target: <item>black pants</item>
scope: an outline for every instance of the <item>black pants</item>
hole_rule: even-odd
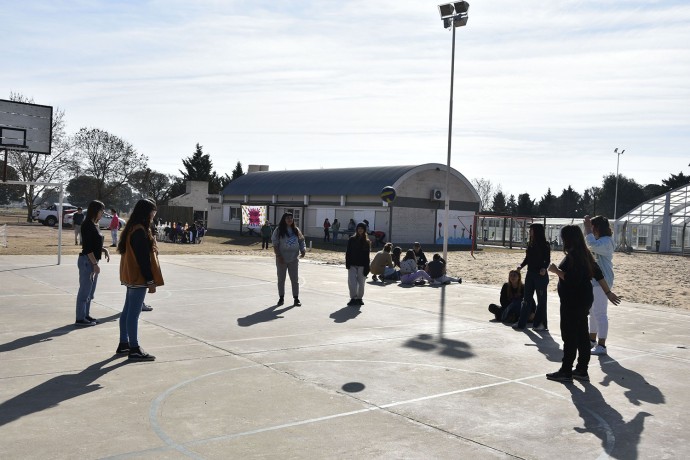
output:
[[[560,327],[563,343],[563,355],[561,371],[570,374],[577,355],[577,364],[576,368],[581,371],[587,371],[588,366],[590,359],[590,344],[588,323],[589,305],[588,307],[561,304],[560,311],[561,320]]]
[[[262,249],[268,249],[269,243],[271,239],[270,237],[262,237]]]

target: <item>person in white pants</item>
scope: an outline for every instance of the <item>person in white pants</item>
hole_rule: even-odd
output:
[[[607,218],[600,216],[592,218],[586,215],[584,219],[585,239],[587,244],[602,272],[609,289],[613,289],[614,277],[612,260],[615,247],[612,237],[612,232]],[[606,342],[609,324],[607,315],[608,297],[598,282],[592,279],[594,300],[591,308],[589,320],[589,327],[591,347],[591,355],[607,355]]]

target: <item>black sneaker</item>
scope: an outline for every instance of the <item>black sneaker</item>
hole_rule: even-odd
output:
[[[97,324],[99,324],[99,321],[96,319],[92,317],[87,315],[85,318],[88,321],[93,322]]]
[[[300,301],[296,296],[294,299],[294,301],[293,305],[296,306],[300,306],[302,305]]]
[[[154,361],[156,357],[147,353],[140,347],[132,347],[129,351],[128,359],[135,361]]]
[[[573,376],[572,374],[568,374],[560,370],[559,371],[552,373],[546,374],[546,378],[549,380],[561,382],[572,382],[573,380]]]
[[[363,299],[356,299],[357,305],[361,305],[360,306],[364,305]]]
[[[490,304],[488,308],[489,312],[495,315],[498,315],[500,311],[500,307],[498,305],[494,304]]]
[[[355,306],[359,305],[359,302],[358,304],[357,299],[351,298],[351,299],[347,304],[347,306]]]
[[[85,319],[83,320],[79,320],[75,322],[75,326],[80,327],[84,327],[95,326],[96,324],[95,322]]]
[[[376,282],[377,281],[378,281],[377,275],[372,275],[372,281]]]
[[[277,306],[280,306],[284,304],[284,297],[280,297],[277,303]]]
[[[572,377],[577,380],[585,382],[589,382],[590,380],[589,376],[587,371],[583,371],[576,369],[574,369],[572,373]]]
[[[116,354],[120,354],[129,353],[130,349],[129,344],[128,342],[120,342],[116,350]]]
[[[150,306],[145,304],[146,303],[142,303],[142,311],[152,311],[153,309],[154,308]]]

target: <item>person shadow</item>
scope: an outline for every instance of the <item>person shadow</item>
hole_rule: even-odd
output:
[[[530,331],[525,334],[532,340],[533,344],[524,344],[527,346],[533,346],[551,362],[562,362],[562,351],[559,345],[552,337],[548,331],[542,331],[534,332]]]
[[[333,319],[335,323],[344,323],[351,319],[355,319],[361,312],[360,308],[355,308],[347,306],[330,314],[329,317]]]
[[[93,364],[76,374],[59,375],[0,404],[0,426],[10,423],[21,418],[56,406],[68,400],[99,390],[104,387],[93,382],[108,373],[128,363],[127,358],[112,366],[104,367],[109,363],[123,356],[114,355],[109,358]]]
[[[646,381],[644,377],[638,373],[624,367],[617,361],[607,355],[600,355],[601,370],[605,375],[600,384],[608,387],[611,383],[615,383],[621,387],[626,389],[624,394],[633,405],[640,406],[642,401],[652,404],[665,404],[665,398],[663,394],[658,388]]]
[[[290,305],[280,309],[275,310],[279,305],[275,305],[263,310],[238,319],[237,320],[237,324],[242,327],[248,327],[259,323],[272,321],[283,317],[281,314],[294,308],[294,305]]]
[[[48,331],[28,336],[18,338],[12,341],[0,345],[0,353],[12,351],[43,342],[50,341],[54,338],[62,336],[74,331],[80,329],[73,324],[68,324]],[[105,323],[119,319],[120,313],[118,313],[105,318],[99,319],[99,323]]]
[[[643,411],[637,413],[632,420],[626,422],[620,413],[608,404],[599,390],[589,382],[583,382],[583,389],[572,383],[565,385],[571,393],[571,398],[583,422],[585,427],[573,427],[579,434],[590,433],[601,439],[602,446],[609,457],[619,459],[634,460],[639,457],[638,447],[644,427],[644,419],[653,415]]]

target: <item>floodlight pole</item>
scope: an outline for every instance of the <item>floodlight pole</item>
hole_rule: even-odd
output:
[[[614,208],[614,213],[613,217],[614,223],[614,232],[613,239],[615,245],[616,239],[616,233],[617,203],[618,185],[619,177],[619,165],[620,155],[624,153],[624,149],[618,153],[618,148],[615,148],[614,151],[617,155],[616,183],[615,187]]]
[[[454,72],[455,44],[455,28],[454,20],[452,20],[452,45],[451,68],[450,88],[449,109],[448,145],[447,150],[447,167],[445,180],[444,227],[443,250],[443,257],[447,265],[448,237],[449,231],[448,227],[449,217],[449,204],[450,198],[449,181],[451,162],[452,129],[453,109]]]

